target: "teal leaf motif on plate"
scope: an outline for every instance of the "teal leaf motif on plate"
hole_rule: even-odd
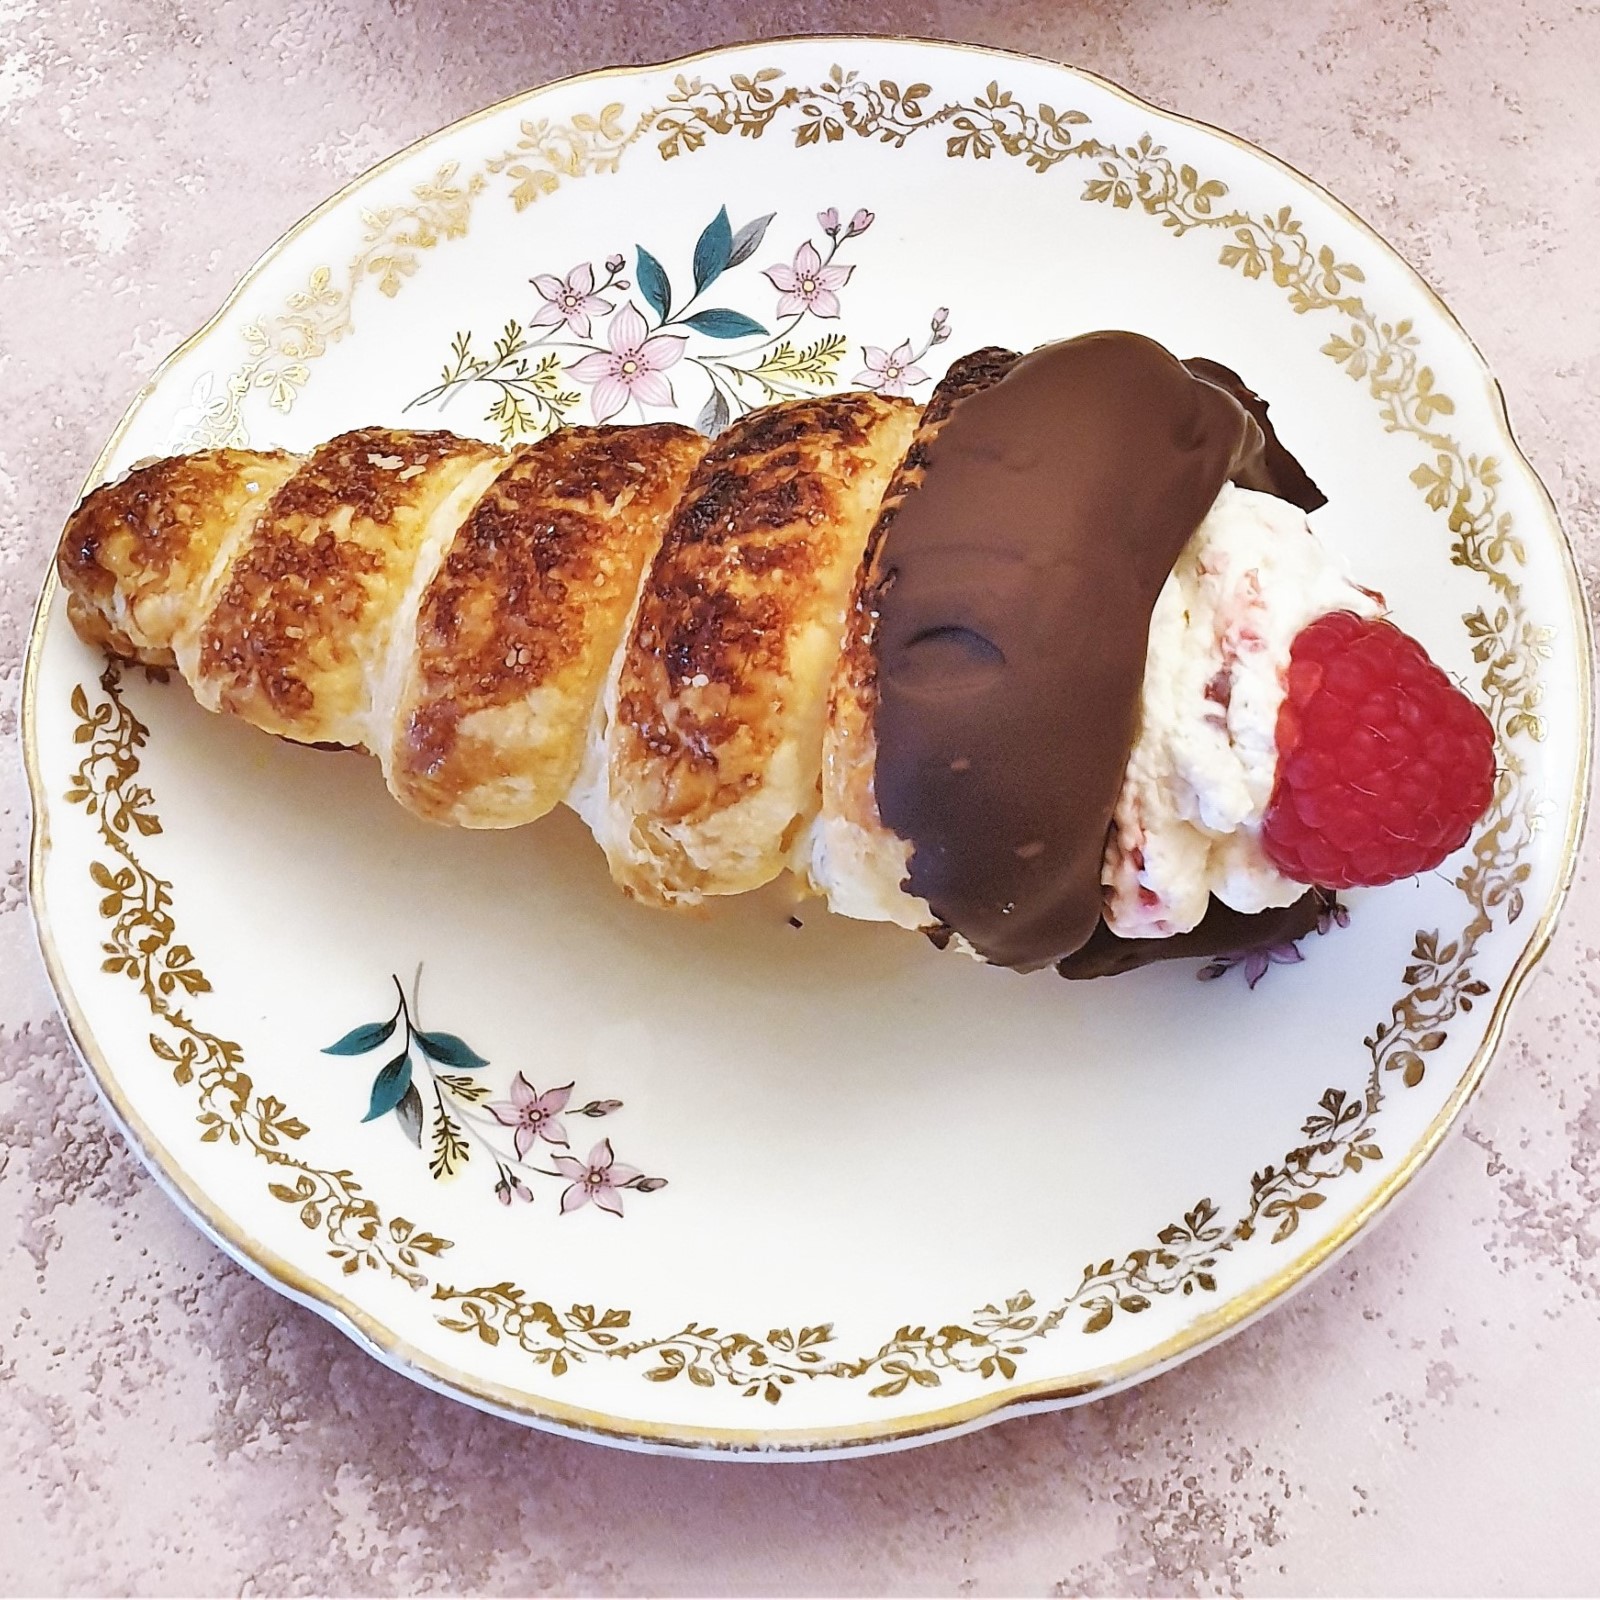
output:
[[[666,272],[654,255],[642,246],[637,246],[637,277],[639,289],[661,320],[666,321],[671,308],[671,284]]]
[[[459,1036],[446,1032],[428,1032],[414,1030],[413,1036],[426,1054],[433,1060],[441,1064],[461,1070],[473,1070],[488,1065],[488,1061],[469,1047]]]
[[[395,1109],[412,1085],[412,1064],[409,1052],[405,1052],[388,1063],[381,1069],[373,1083],[369,1108],[362,1121],[369,1122]]]
[[[724,205],[702,232],[695,247],[693,262],[695,290],[697,294],[703,290],[727,269],[731,262],[733,238],[726,208]]]
[[[394,1033],[399,1013],[384,1022],[364,1024],[351,1030],[333,1044],[323,1049],[322,1053],[331,1055],[352,1056],[367,1053],[386,1041]]]
[[[696,313],[683,319],[688,326],[710,337],[721,339],[731,339],[749,336],[767,337],[768,331],[764,326],[747,315],[725,308],[715,308]]]

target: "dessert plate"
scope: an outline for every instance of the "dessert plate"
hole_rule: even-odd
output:
[[[1354,894],[1323,936],[1248,963],[1175,964],[1085,986],[984,968],[891,927],[853,924],[769,890],[690,921],[635,907],[611,888],[596,847],[570,814],[506,834],[429,829],[393,805],[369,761],[275,742],[198,710],[182,686],[106,664],[74,637],[53,584],[43,594],[27,666],[24,743],[37,816],[31,882],[43,949],[72,1034],[131,1143],[192,1217],[242,1262],[407,1375],[500,1415],[620,1444],[692,1452],[838,1454],[918,1442],[1134,1383],[1227,1335],[1303,1281],[1377,1216],[1438,1144],[1484,1072],[1517,988],[1546,944],[1573,867],[1589,766],[1590,646],[1571,557],[1548,498],[1512,440],[1498,390],[1467,337],[1424,283],[1333,197],[1262,152],[1061,65],[963,47],[862,37],[765,43],[553,84],[477,114],[386,161],[289,232],[137,398],[93,472],[96,482],[147,456],[233,442],[301,448],[358,423],[440,427],[518,440],[605,409],[719,425],[765,400],[853,384],[924,396],[953,354],[1122,326],[1230,364],[1270,400],[1279,430],[1331,497],[1315,525],[1492,716],[1503,770],[1495,807],[1462,853],[1426,879]]]

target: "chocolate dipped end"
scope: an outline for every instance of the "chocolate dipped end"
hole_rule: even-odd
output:
[[[990,962],[1029,971],[1083,947],[1100,923],[1102,849],[1135,734],[1151,616],[1157,596],[1181,550],[1235,469],[1263,453],[1263,433],[1239,401],[1217,384],[1195,377],[1157,343],[1129,333],[1097,333],[1039,350],[1008,365],[983,352],[998,380],[972,392],[972,374],[951,373],[969,389],[922,447],[921,482],[902,500],[876,550],[865,593],[876,614],[875,794],[881,821],[913,846],[907,887]]]
[[[1283,445],[1269,419],[1269,404],[1245,384],[1239,373],[1209,358],[1191,358],[1182,363],[1191,374],[1224,390],[1248,411],[1262,432],[1262,449],[1237,463],[1231,480],[1241,487],[1267,493],[1291,503],[1308,514],[1325,505],[1328,500],[1293,454]]]
[[[1189,932],[1160,938],[1124,939],[1113,933],[1102,921],[1085,944],[1056,964],[1062,978],[1084,980],[1123,974],[1163,960],[1242,954],[1287,943],[1310,934],[1316,928],[1322,906],[1318,893],[1313,889],[1288,906],[1255,913],[1242,913],[1213,898],[1202,921]]]

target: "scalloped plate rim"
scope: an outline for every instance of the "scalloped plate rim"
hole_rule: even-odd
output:
[[[1478,1088],[1502,1040],[1511,1009],[1549,946],[1573,883],[1591,800],[1595,640],[1571,542],[1548,489],[1516,439],[1503,391],[1480,348],[1440,296],[1394,246],[1336,195],[1286,161],[1223,127],[1168,109],[1089,69],[1021,51],[918,36],[850,33],[782,36],[721,44],[665,61],[607,66],[569,75],[514,93],[418,137],[357,175],[283,231],[246,267],[215,312],[166,356],[131,399],[84,481],[80,495],[96,483],[136,414],[178,362],[221,324],[253,283],[293,240],[371,181],[438,140],[557,88],[684,68],[741,50],[800,45],[907,45],[1048,67],[1081,78],[1154,117],[1216,136],[1324,201],[1401,268],[1474,362],[1508,452],[1535,490],[1555,539],[1581,666],[1577,698],[1582,735],[1566,836],[1549,898],[1498,992],[1481,1044],[1435,1118],[1379,1185],[1336,1228],[1257,1285],[1192,1321],[1157,1347],[1073,1378],[1011,1382],[957,1404],[850,1429],[718,1428],[633,1421],[482,1382],[428,1359],[341,1293],[307,1282],[298,1269],[256,1241],[236,1237],[231,1217],[212,1218],[189,1189],[185,1173],[117,1092],[116,1081],[87,1028],[46,920],[42,888],[51,840],[36,740],[38,678],[43,641],[59,585],[52,566],[35,607],[25,658],[20,733],[32,809],[28,891],[41,956],[72,1041],[106,1110],[151,1175],[199,1230],[260,1281],[318,1315],[391,1370],[486,1413],[562,1435],[658,1454],[764,1460],[831,1459],[898,1450],[973,1431],[1014,1416],[1061,1409],[1143,1382],[1209,1349],[1306,1285],[1385,1210],[1435,1152]]]

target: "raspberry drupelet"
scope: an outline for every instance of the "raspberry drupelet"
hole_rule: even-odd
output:
[[[1430,659],[1420,644],[1390,623],[1339,610],[1319,618],[1295,636],[1285,692],[1276,727],[1278,771],[1261,832],[1266,854],[1287,877],[1333,889],[1380,885],[1433,869],[1463,844],[1492,799],[1495,779],[1494,732],[1486,716]]]

